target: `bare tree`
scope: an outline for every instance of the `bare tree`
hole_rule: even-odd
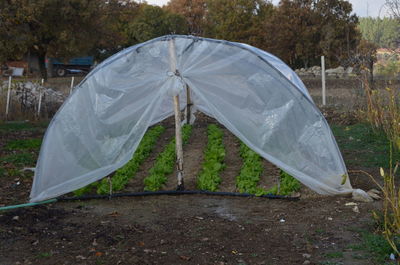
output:
[[[386,0],[386,2],[385,3],[389,10],[389,11],[393,17],[400,20],[400,0]]]

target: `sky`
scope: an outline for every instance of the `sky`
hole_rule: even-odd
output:
[[[386,15],[386,11],[387,11],[384,6],[385,0],[349,0],[349,2],[351,2],[353,6],[353,11],[359,16],[364,17],[368,16],[377,17],[379,14],[381,17]],[[166,4],[169,0],[147,0],[147,3],[161,6]],[[273,3],[276,4],[280,1],[278,0],[273,0]]]

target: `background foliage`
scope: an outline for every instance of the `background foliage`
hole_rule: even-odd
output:
[[[353,13],[352,6],[347,0],[281,0],[276,7],[268,0],[172,0],[164,7],[153,6],[142,2],[119,0],[5,0],[0,2],[0,63],[9,60],[21,59],[27,53],[35,55],[39,58],[43,76],[46,76],[44,62],[46,57],[55,57],[63,60],[82,55],[94,55],[98,62],[124,48],[165,34],[188,34],[247,43],[273,53],[295,68],[306,67],[319,64],[321,54],[326,56],[327,67],[346,66],[359,62],[354,57],[366,56],[373,61],[374,55],[369,47],[398,47],[400,30],[397,18],[359,18]]]

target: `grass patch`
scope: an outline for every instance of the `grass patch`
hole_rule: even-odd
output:
[[[341,252],[333,252],[325,254],[325,257],[334,259],[337,258],[343,258],[343,253]]]
[[[322,261],[324,262],[320,262],[319,264],[324,265],[346,265],[342,262],[327,261]]]
[[[389,244],[382,235],[372,233],[368,232],[362,232],[362,241],[360,244],[352,245],[347,246],[354,250],[360,251],[364,251],[368,253],[368,257],[372,259],[379,264],[389,264],[389,257],[393,250]]]
[[[13,165],[18,167],[25,166],[30,166],[35,164],[35,158],[33,154],[29,153],[19,153],[15,154],[11,154],[0,158],[0,163],[2,163],[13,164]]]
[[[12,150],[23,150],[27,149],[32,150],[37,150],[40,148],[42,141],[42,139],[19,139],[17,140],[12,140],[8,142],[7,143],[5,146],[5,150],[11,151]]]
[[[0,132],[20,131],[33,131],[37,130],[44,129],[48,126],[48,122],[45,122],[33,123],[21,121],[22,122],[0,122]]]
[[[348,126],[332,125],[331,128],[339,146],[346,160],[346,164],[355,166],[376,167],[382,167],[389,168],[389,163],[390,143],[384,132],[375,130],[370,125],[361,123]],[[395,151],[393,159],[396,161],[400,160],[400,153]]]

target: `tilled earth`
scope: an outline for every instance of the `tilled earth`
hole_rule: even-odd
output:
[[[303,186],[300,200],[296,201],[195,195],[130,197],[126,198],[64,202],[0,212],[0,264],[220,264],[278,264],[282,265],[303,264],[329,264],[364,265],[373,264],[367,253],[353,250],[352,245],[360,244],[360,232],[373,229],[371,210],[380,208],[380,202],[358,203],[359,213],[344,204],[354,201],[349,197],[321,197]],[[196,188],[196,177],[200,169],[207,138],[205,125],[215,121],[204,118],[196,121],[191,139],[184,149],[186,188],[192,190]],[[224,143],[226,147],[226,167],[222,175],[221,191],[236,191],[235,180],[242,164],[238,151],[240,142],[224,128]],[[0,177],[0,204],[5,205],[25,202],[28,198],[31,182],[31,176]],[[157,155],[173,135],[173,126],[167,121],[163,124],[168,128],[160,139],[158,145],[124,191],[143,191],[143,182]],[[260,185],[267,188],[275,184],[280,170],[266,161]],[[12,139],[36,137],[44,131],[12,132],[1,135],[0,148],[4,147],[4,143]],[[353,186],[365,189],[373,188],[372,182],[363,175],[351,175]],[[176,184],[174,172],[163,189],[169,190],[174,189]],[[4,155],[6,151],[0,149],[0,155]]]

